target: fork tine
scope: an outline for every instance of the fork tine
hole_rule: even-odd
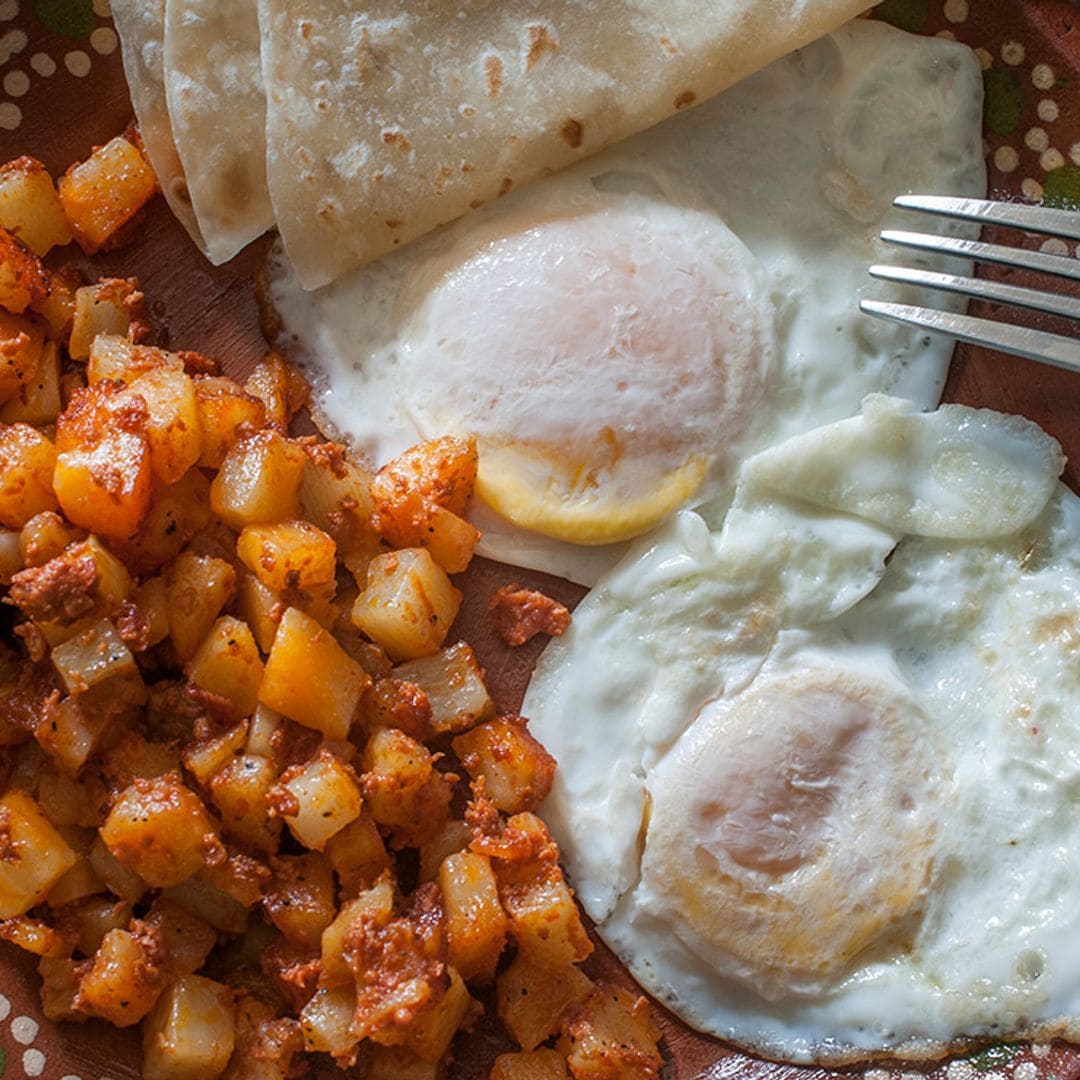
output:
[[[1043,252],[1038,252],[958,238],[896,230],[884,230],[881,234],[881,241],[910,249],[930,251],[940,254],[984,261],[1047,273],[1080,281],[1080,259]]]
[[[867,314],[949,335],[967,343],[985,346],[1080,373],[1080,341],[1041,331],[943,311],[898,304],[864,300],[860,304],[860,310]]]
[[[1069,210],[955,197],[928,195],[903,195],[894,199],[894,205],[901,208],[966,220],[1017,228],[1022,230],[1080,240],[1080,213]]]
[[[868,271],[873,278],[910,284],[969,296],[988,301],[1023,307],[1080,320],[1080,297],[1071,297],[1034,289],[974,278],[888,265],[874,265]]]

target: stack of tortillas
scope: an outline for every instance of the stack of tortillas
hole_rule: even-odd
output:
[[[304,287],[316,288],[545,172],[552,171],[702,101],[784,54],[830,31],[869,5],[864,0],[353,0],[112,0],[131,95],[148,154],[174,212],[213,263],[222,263],[275,224]]]

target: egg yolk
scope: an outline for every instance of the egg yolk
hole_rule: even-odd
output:
[[[524,527],[576,543],[601,544],[638,534],[693,497],[751,421],[771,351],[771,322],[759,290],[752,256],[716,216],[641,197],[596,196],[582,212],[506,222],[478,247],[448,256],[434,281],[410,291],[423,297],[413,306],[398,357],[401,389],[422,432],[466,431],[476,435],[481,449],[478,493],[501,515]]]
[[[854,958],[873,946],[896,949],[913,930],[930,873],[933,850],[934,769],[924,736],[924,720],[914,704],[898,688],[841,672],[804,671],[783,679],[769,680],[704,712],[649,783],[652,807],[642,864],[643,880],[682,939],[719,970],[751,981],[765,996],[817,992],[844,976]]]

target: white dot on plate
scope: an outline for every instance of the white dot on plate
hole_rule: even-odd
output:
[[[994,164],[997,169],[1002,172],[1007,173],[1013,172],[1018,166],[1019,162],[1019,156],[1016,150],[1010,146],[1002,146],[995,152],[994,159]]]
[[[1080,142],[1076,142],[1070,147],[1069,154],[1070,158],[1075,165],[1080,165]]]
[[[1025,145],[1030,149],[1037,152],[1041,152],[1045,150],[1049,147],[1050,143],[1049,137],[1045,129],[1038,127],[1032,127],[1025,135]]]
[[[982,47],[979,47],[974,50],[976,56],[983,71],[988,70],[993,66],[993,56],[988,50]]]
[[[1045,172],[1049,172],[1062,167],[1065,163],[1065,159],[1061,152],[1055,148],[1051,147],[1042,153],[1040,157],[1040,165]]]
[[[1014,1080],[1037,1080],[1038,1074],[1038,1070],[1034,1063],[1030,1061],[1023,1061],[1016,1066],[1013,1073]]]
[[[0,994],[0,1021],[3,1021],[9,1015],[11,1008],[10,1000],[2,994]]]
[[[1032,178],[1025,178],[1021,184],[1021,192],[1024,198],[1030,201],[1035,202],[1041,200],[1043,193],[1043,188],[1041,184]]]
[[[1045,98],[1040,100],[1037,106],[1037,112],[1039,119],[1047,123],[1052,123],[1058,119],[1059,113],[1059,108],[1057,102],[1049,98]]]
[[[1066,256],[1070,254],[1068,246],[1062,239],[1056,237],[1045,240],[1040,246],[1040,251],[1045,253]],[[1014,1071],[1014,1076],[1019,1074],[1019,1067]]]
[[[23,1055],[23,1069],[26,1076],[33,1077],[38,1077],[43,1073],[46,1062],[46,1055],[41,1051],[35,1048],[32,1048],[25,1051]]]
[[[1031,1047],[1031,1053],[1034,1058],[1044,1058],[1048,1056],[1050,1052],[1050,1044],[1046,1043],[1033,1043]]]
[[[13,57],[24,50],[28,42],[28,37],[25,31],[18,29],[12,29],[0,36],[0,65],[4,64]]]
[[[117,33],[111,28],[103,26],[95,29],[90,36],[90,44],[94,51],[101,55],[108,55],[114,52],[118,43]]]
[[[964,22],[968,18],[969,10],[968,0],[946,0],[943,10],[946,19],[950,22],[955,24]]]
[[[60,1080],[82,1080],[82,1078],[75,1074],[65,1074]]]
[[[3,79],[3,89],[10,97],[20,97],[25,95],[30,87],[30,80],[28,75],[24,72],[20,70],[12,70],[5,75]]]
[[[91,68],[91,61],[89,56],[84,52],[80,50],[72,50],[65,55],[64,62],[67,69],[71,74],[77,77],[85,77],[89,72]]]
[[[12,1036],[19,1044],[28,1045],[33,1042],[38,1033],[40,1025],[31,1017],[22,1015],[13,1019],[10,1026]]]
[[[1037,89],[1044,90],[1049,90],[1055,85],[1056,77],[1054,70],[1047,63],[1039,63],[1032,69],[1031,78],[1033,84]]]
[[[22,113],[20,108],[12,102],[4,102],[0,104],[0,129],[15,131],[20,125],[22,118]]]
[[[1002,60],[1007,64],[1011,66],[1016,66],[1022,64],[1026,55],[1026,51],[1024,45],[1020,42],[1015,40],[1011,40],[1006,42],[1002,45],[1001,54]]]
[[[30,60],[30,65],[36,74],[43,77],[50,77],[56,72],[57,66],[55,61],[47,54],[43,52],[38,52],[33,55]]]
[[[96,15],[103,17],[107,17],[111,15],[111,7],[110,0],[93,0],[93,9]]]
[[[955,41],[956,37],[952,31],[947,29],[939,30],[935,35],[935,37],[946,40]]]
[[[954,1060],[947,1065],[946,1075],[948,1080],[969,1080],[974,1075],[976,1070],[970,1062],[962,1060]]]
[[[10,21],[17,17],[19,10],[18,0],[0,0],[0,21]]]

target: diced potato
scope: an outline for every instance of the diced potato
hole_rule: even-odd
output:
[[[349,767],[328,750],[324,749],[314,759],[302,765],[293,766],[281,775],[280,786],[295,799],[295,813],[288,809],[282,812],[285,822],[297,840],[307,848],[322,851],[330,838],[359,816],[362,799],[355,775]]]
[[[104,816],[100,804],[101,792],[93,789],[89,784],[73,784],[70,779],[53,766],[53,762],[47,762],[38,771],[38,785],[36,796],[39,807],[49,820],[60,829],[69,845],[81,855],[89,852],[95,830]]]
[[[140,614],[145,619],[147,629],[145,642],[146,648],[150,648],[164,640],[169,633],[168,590],[164,577],[158,576],[145,581],[133,592],[132,601]]]
[[[297,856],[282,856],[274,861],[274,880],[263,901],[264,910],[271,921],[289,940],[314,948],[320,947],[322,934],[333,920],[335,913],[333,873],[326,858],[321,853],[310,852]]]
[[[272,761],[263,756],[248,753],[232,758],[223,765],[210,781],[211,796],[221,815],[222,829],[225,834],[262,851],[273,852],[277,850],[281,827],[280,819],[271,817],[268,796],[277,779],[277,771]]]
[[[194,383],[200,424],[201,446],[198,464],[205,468],[220,468],[230,450],[243,438],[263,428],[266,422],[266,410],[261,401],[247,393],[232,379],[215,376],[195,377]]]
[[[21,549],[21,532],[7,529],[0,529],[0,585],[9,586],[13,577],[24,568],[25,564],[23,553]]]
[[[167,590],[171,638],[181,659],[185,660],[193,657],[213,626],[219,614],[231,597],[236,587],[236,571],[225,560],[184,551],[173,563],[167,575]]]
[[[197,651],[188,667],[189,678],[198,685],[233,702],[238,716],[250,716],[257,706],[260,686],[263,676],[263,666],[255,640],[246,624],[231,616],[224,616],[218,620]]]
[[[495,1059],[489,1080],[567,1080],[568,1076],[565,1058],[555,1050],[546,1049],[525,1052],[502,1054]]]
[[[157,190],[157,183],[152,170],[138,148],[122,136],[118,136],[105,145],[96,149],[89,159],[70,167],[58,183],[59,198],[76,240],[87,254],[93,254],[114,240],[122,227],[128,223]]]
[[[399,665],[394,672],[395,677],[408,681],[423,691],[431,708],[430,723],[436,733],[463,732],[494,714],[494,706],[483,680],[483,676],[471,647],[460,641],[432,655]]]
[[[499,900],[498,889],[490,861],[486,856],[466,851],[447,856],[441,866],[437,878],[443,899],[450,961],[467,981],[488,982],[492,979],[506,938],[507,919]]]
[[[247,927],[248,909],[236,899],[213,884],[197,878],[191,878],[166,890],[162,895],[176,903],[186,911],[198,917],[221,931],[231,934],[242,934]]]
[[[353,623],[398,660],[413,659],[432,654],[441,646],[459,610],[462,596],[426,550],[413,548],[389,553],[375,558],[369,568],[366,588],[358,596],[351,615]]]
[[[301,374],[284,360],[280,354],[272,350],[257,365],[245,384],[244,391],[263,402],[266,410],[266,421],[285,431],[293,417],[307,402],[310,395],[308,384]]]
[[[409,1027],[405,1046],[423,1060],[434,1063],[442,1059],[469,1010],[472,1000],[459,972],[450,968],[450,983],[445,994],[432,1005],[423,1010]]]
[[[184,766],[202,786],[207,784],[215,773],[241,752],[247,742],[248,722],[243,720],[219,736],[189,743],[181,753]]]
[[[73,360],[87,360],[96,352],[93,377],[88,371],[88,382],[94,383],[105,377],[115,377],[115,361],[122,355],[133,356],[137,347],[119,345],[129,332],[134,314],[143,299],[136,279],[107,278],[75,290],[75,303],[67,351]],[[95,345],[98,336],[105,336],[108,340],[100,346]],[[106,357],[112,362],[103,369],[103,361]],[[135,355],[148,356],[148,351],[141,351]]]
[[[182,783],[176,773],[170,773],[152,780],[136,779],[117,799],[99,834],[111,853],[123,864],[134,870],[150,885],[160,887],[177,885],[203,868],[207,853],[207,842],[217,839],[214,826],[200,798]]]
[[[250,721],[246,753],[264,757],[271,761],[277,761],[281,739],[277,734],[285,724],[284,717],[263,705],[259,705]]]
[[[146,372],[130,384],[130,393],[138,395],[146,402],[149,412],[146,432],[150,447],[152,469],[156,477],[164,484],[174,484],[199,460],[201,445],[197,404],[192,379],[183,372],[163,367]]]
[[[35,303],[33,310],[39,315],[46,325],[47,338],[65,345],[69,337],[75,309],[75,293],[81,285],[82,278],[73,266],[67,265],[48,273],[49,291],[47,296]]]
[[[24,156],[0,166],[0,226],[18,238],[36,255],[44,257],[53,246],[64,246],[72,241],[72,233],[55,188],[52,178],[42,163],[31,157]]]
[[[279,593],[286,589],[309,590],[334,581],[336,565],[336,547],[330,536],[306,521],[294,520],[272,524],[246,526],[237,540],[237,554],[241,561],[268,588]]]
[[[64,957],[43,957],[38,966],[38,971],[42,979],[41,994],[42,1011],[46,1018],[52,1021],[84,1019],[84,1015],[77,1012],[75,1008],[75,999],[77,994],[80,964],[72,959]]]
[[[307,615],[295,608],[288,608],[282,617],[268,658],[259,696],[260,703],[302,724],[323,732],[331,739],[344,739],[347,735],[361,697],[371,684],[371,678],[337,643],[331,634]]]
[[[23,914],[42,899],[50,889],[77,860],[76,855],[30,796],[21,791],[11,790],[0,799],[0,822],[6,834],[5,857],[0,863],[0,918],[8,918]]]
[[[142,1072],[143,1080],[214,1080],[223,1073],[232,1054],[235,1042],[235,1011],[233,991],[222,984],[196,975],[185,975],[175,981],[162,994],[154,1010],[144,1025]]]
[[[431,723],[431,707],[426,695],[419,687],[408,681],[392,677],[380,678],[366,694],[362,702],[362,709],[365,726],[370,733],[381,727],[397,728],[421,742],[433,739],[436,733]]]
[[[404,452],[381,469],[372,482],[372,494],[376,511],[384,520],[397,521],[400,517],[397,508],[408,504],[407,493],[415,493],[426,503],[440,506],[459,516],[464,514],[475,487],[478,467],[478,456],[475,439],[464,440],[452,437],[445,437],[417,444]]]
[[[380,729],[369,738],[362,755],[364,790],[367,805],[377,823],[391,829],[399,846],[417,846],[437,833],[447,818],[452,792],[450,781],[435,769],[433,756],[421,743],[394,729]]]
[[[151,497],[150,505],[136,533],[121,549],[126,561],[143,573],[154,571],[176,557],[191,539],[211,523],[211,514],[208,500],[210,483],[199,469],[191,469],[177,482],[166,487],[158,486]]]
[[[276,594],[253,575],[245,572],[241,575],[236,604],[237,613],[247,624],[251,630],[261,652],[269,654],[284,608]]]
[[[171,976],[194,974],[202,966],[210,952],[216,944],[218,936],[216,930],[203,920],[185,910],[174,902],[160,896],[153,903],[143,921],[145,925],[159,935],[159,939],[167,950],[163,965]]]
[[[43,922],[23,916],[18,916],[0,921],[0,939],[8,942],[39,957],[48,956],[56,957],[69,955],[71,949],[55,929]]]
[[[135,534],[149,507],[152,489],[152,477],[149,446],[144,436],[126,431],[114,431],[104,435],[93,448],[68,450],[57,455],[53,481],[56,498],[70,521],[104,537],[124,540]]]
[[[372,505],[369,491],[371,476],[367,470],[352,460],[342,446],[329,443],[304,443],[308,458],[301,483],[300,494],[301,516],[332,536],[337,546],[338,556],[355,575],[361,573],[378,551],[379,541],[371,521]]]
[[[337,916],[321,935],[321,965],[320,982],[324,985],[337,985],[354,982],[355,975],[344,955],[347,937],[355,922],[362,917],[373,918],[385,923],[393,917],[394,888],[391,876],[387,873],[372,887],[363,891],[354,899],[343,904]]]
[[[211,486],[211,505],[214,513],[238,530],[248,525],[280,521],[296,518],[299,505],[299,488],[306,458],[303,449],[275,431],[264,430],[239,442],[228,452]]]
[[[405,1047],[373,1044],[364,1080],[443,1080],[446,1071],[444,1062],[432,1062],[424,1060]]]
[[[18,239],[5,229],[0,228],[0,307],[14,315],[22,314],[28,307],[36,307],[45,301],[49,292],[49,277],[39,258]]]
[[[161,978],[153,959],[137,938],[126,929],[113,929],[106,934],[89,968],[80,981],[76,1006],[81,1012],[104,1019],[118,1027],[128,1027],[140,1021],[153,1007],[161,991]]]
[[[114,625],[108,619],[103,619],[64,643],[54,647],[51,653],[51,660],[69,693],[73,695],[82,694],[106,681],[126,676],[138,676],[138,669],[133,655],[120,637]]]
[[[34,382],[43,359],[45,344],[45,333],[43,325],[31,316],[13,315],[0,309],[0,400],[6,403],[19,399],[25,389]]]
[[[441,866],[446,857],[465,850],[469,846],[472,836],[472,830],[466,822],[459,818],[447,820],[440,830],[430,839],[420,845],[419,852],[420,863],[419,878],[421,882],[433,881],[437,878]]]
[[[334,1056],[345,1057],[355,1047],[359,1040],[352,1032],[352,1024],[356,1008],[356,991],[354,986],[343,985],[331,988],[321,987],[299,1013],[305,1050],[326,1052]]]
[[[93,871],[87,858],[81,856],[74,866],[61,877],[48,893],[45,899],[50,906],[55,909],[89,897],[106,892],[106,888]]]
[[[21,423],[0,427],[0,524],[9,528],[20,529],[39,513],[57,509],[58,505],[53,486],[53,474],[56,462],[56,449],[50,441],[30,426]]]
[[[152,346],[136,344],[127,337],[101,331],[89,336],[86,373],[87,381],[91,386],[106,380],[129,385],[145,373],[164,368],[178,372],[184,372],[183,359],[177,354]],[[113,281],[102,283],[112,286],[111,290],[104,293],[103,303],[118,289]]]
[[[65,697],[59,701],[48,705],[33,732],[38,743],[69,776],[74,777],[92,754],[96,752],[110,720],[109,714],[99,710],[83,708],[75,698]]]
[[[558,1050],[567,1055],[567,1062],[573,1076],[582,1080],[656,1080],[663,1064],[658,1048],[661,1032],[653,1019],[646,998],[610,984],[602,983],[595,986],[589,996],[572,1008],[564,1020],[564,1037],[559,1041]]]
[[[329,840],[326,846],[325,853],[338,879],[343,896],[354,895],[374,882],[390,865],[390,858],[376,824],[366,809],[362,809],[359,816]]]
[[[497,1012],[505,1027],[523,1050],[530,1051],[558,1031],[563,1017],[570,1007],[587,996],[593,988],[592,981],[579,969],[571,965],[555,968],[543,967],[524,954],[520,954],[496,979]]]
[[[554,758],[528,733],[524,720],[519,717],[503,716],[486,722],[455,738],[452,745],[462,763],[473,779],[483,778],[486,796],[504,813],[513,814],[534,809],[545,799],[551,788],[556,765]]]
[[[298,1021],[278,1016],[276,1007],[250,994],[241,993],[236,1008],[237,1023],[235,1048],[224,1076],[226,1080],[288,1080],[295,1075],[295,1057],[304,1049]]]
[[[181,755],[174,743],[151,743],[135,731],[130,731],[114,742],[101,756],[102,771],[115,790],[129,787],[136,779],[153,780],[180,769]]]
[[[94,842],[89,857],[92,868],[113,894],[125,901],[132,903],[138,902],[146,892],[148,886],[139,875],[115,859],[99,836]]]
[[[19,547],[26,567],[40,566],[61,554],[68,545],[84,538],[86,532],[70,525],[57,513],[45,510],[28,521],[19,534]]]
[[[17,392],[0,407],[0,422],[7,424],[23,423],[38,426],[48,425],[55,421],[61,410],[59,382],[59,348],[56,342],[48,341],[43,344],[32,376],[20,382]]]

